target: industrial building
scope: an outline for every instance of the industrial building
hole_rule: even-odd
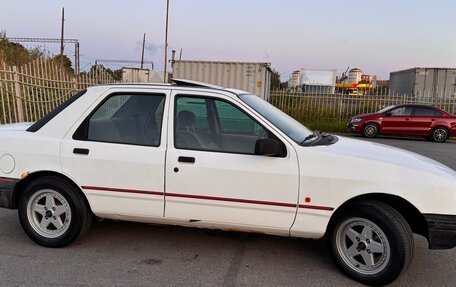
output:
[[[395,94],[404,95],[412,95],[418,98],[451,98],[456,96],[456,68],[410,68],[412,69],[403,70],[390,73],[390,91]]]

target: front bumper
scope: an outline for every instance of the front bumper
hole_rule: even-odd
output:
[[[448,249],[452,248],[456,246],[456,215],[450,215],[428,214],[424,214],[424,218],[426,219],[428,226],[428,231],[429,235],[428,240],[430,249]]]
[[[347,125],[348,130],[353,133],[361,133],[362,129],[362,123],[360,122],[354,122],[356,123],[349,122]]]
[[[0,177],[0,207],[12,209],[15,208],[14,205],[14,200],[13,195],[14,189],[19,180],[17,179],[8,178]]]

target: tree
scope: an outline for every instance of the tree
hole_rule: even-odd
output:
[[[70,59],[65,55],[61,56],[59,53],[59,55],[55,55],[52,59],[56,64],[60,64],[61,63],[63,68],[69,73],[72,74],[74,73],[74,69],[72,67],[72,63]]]
[[[21,66],[29,61],[29,53],[27,49],[23,46],[17,43],[10,42],[7,38],[5,31],[0,31],[0,56],[7,64],[17,66]]]
[[[272,68],[271,79],[271,83],[270,88],[271,86],[271,90],[275,90],[280,89],[281,83],[280,78],[280,74],[277,70],[273,69]]]
[[[100,64],[96,64],[98,65],[92,65],[88,73],[96,74],[99,71],[103,71],[107,73],[114,81],[120,82],[122,79],[122,69],[112,70]],[[80,73],[82,74],[86,73],[84,72]]]

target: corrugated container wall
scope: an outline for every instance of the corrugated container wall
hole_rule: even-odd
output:
[[[246,91],[256,95],[265,100],[269,100],[270,85],[271,71],[269,63],[241,62],[222,62],[175,60],[173,64],[173,78],[193,80],[221,86],[228,88],[232,88]]]
[[[131,68],[127,68],[123,67],[122,70],[122,82],[125,83],[148,83],[149,81],[149,70],[147,69]]]
[[[415,68],[406,70],[390,73],[390,90],[395,94],[400,94],[413,95],[419,98],[445,98],[454,97],[456,94],[456,69],[452,68]]]

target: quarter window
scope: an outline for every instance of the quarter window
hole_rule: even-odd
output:
[[[88,122],[87,140],[93,141],[130,144],[150,146],[159,146],[160,142],[164,102],[164,96],[151,94],[137,94],[133,95],[121,94],[117,94],[110,97],[93,113]]]
[[[247,154],[254,154],[257,139],[268,137],[269,133],[260,125],[244,112],[232,104],[225,101],[209,98],[180,96],[176,98],[175,117],[175,148],[236,153]]]

